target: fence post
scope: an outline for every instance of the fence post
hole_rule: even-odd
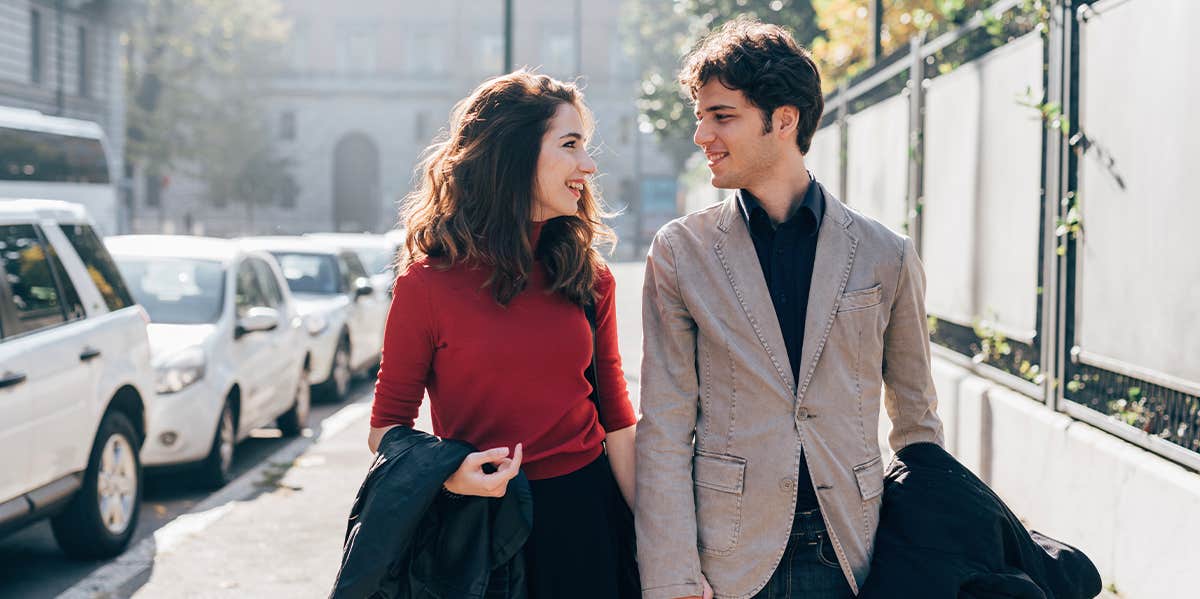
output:
[[[1068,338],[1066,327],[1068,302],[1072,301],[1066,279],[1067,256],[1058,254],[1058,245],[1067,241],[1057,235],[1058,222],[1064,214],[1062,204],[1072,186],[1069,175],[1070,149],[1061,127],[1052,127],[1047,121],[1043,128],[1045,137],[1044,194],[1042,253],[1043,285],[1041,304],[1042,328],[1039,338],[1044,401],[1051,410],[1058,410],[1064,398]],[[1071,0],[1055,0],[1047,34],[1048,54],[1047,59],[1045,101],[1048,106],[1058,106],[1060,115],[1074,126],[1070,101],[1073,72],[1072,30],[1075,17]]]
[[[906,200],[906,214],[909,235],[920,255],[922,248],[922,234],[923,170],[924,100],[924,60],[922,49],[925,39],[925,34],[922,30],[910,40],[910,62],[908,87],[909,97],[909,117],[908,190]]]
[[[848,206],[850,200],[847,196],[848,186],[847,182],[848,168],[848,143],[847,136],[848,130],[847,121],[849,106],[849,100],[847,96],[849,87],[845,80],[838,84],[836,114],[836,125],[838,133],[839,148],[838,153],[839,185],[837,192],[839,199]]]

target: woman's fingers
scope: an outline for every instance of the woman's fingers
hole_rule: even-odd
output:
[[[470,468],[479,468],[486,463],[493,463],[508,457],[509,451],[507,447],[500,447],[481,452],[476,452],[468,454],[464,461]]]
[[[503,496],[506,492],[508,482],[515,477],[520,470],[523,454],[523,444],[518,444],[512,453],[514,457],[508,458],[510,451],[507,447],[495,448],[485,451],[468,454],[459,470],[448,482],[447,486],[452,491],[464,494],[497,497]],[[497,468],[490,474],[482,468],[486,464],[492,464]]]
[[[522,443],[518,443],[515,448],[513,460],[516,469],[519,469],[521,465],[523,456],[523,447]]]
[[[493,476],[503,478],[505,481],[513,479],[519,471],[521,464],[523,453],[522,444],[518,443],[515,449],[513,458],[509,459],[505,459]]]

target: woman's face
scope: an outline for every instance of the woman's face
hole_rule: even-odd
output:
[[[576,214],[583,190],[589,176],[595,172],[596,164],[586,151],[583,120],[579,112],[573,105],[561,103],[551,120],[547,131],[543,137],[535,175],[535,189],[532,221],[541,222],[557,217]]]

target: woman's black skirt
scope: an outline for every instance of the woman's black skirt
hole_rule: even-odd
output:
[[[640,597],[640,585],[637,580],[632,515],[619,490],[606,456],[602,454],[598,459],[577,471],[558,477],[530,482],[533,498],[533,527],[524,552],[531,599],[619,599]]]

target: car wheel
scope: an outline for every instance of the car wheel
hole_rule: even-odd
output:
[[[350,362],[350,346],[348,338],[342,337],[335,351],[329,377],[323,385],[322,394],[329,400],[335,402],[343,402],[348,396],[353,373]]]
[[[230,480],[236,443],[236,423],[231,402],[226,399],[217,424],[209,454],[200,465],[200,478],[205,487],[218,488],[223,486]]]
[[[308,422],[311,404],[311,391],[309,383],[309,369],[306,364],[302,369],[301,374],[296,386],[294,402],[291,408],[277,419],[277,424],[285,437],[296,437],[301,435]]]
[[[142,469],[139,457],[139,439],[129,418],[124,413],[113,411],[104,416],[92,448],[81,488],[63,511],[51,520],[53,534],[63,551],[73,557],[87,559],[108,558],[120,554],[128,545],[139,520],[142,485]]]

